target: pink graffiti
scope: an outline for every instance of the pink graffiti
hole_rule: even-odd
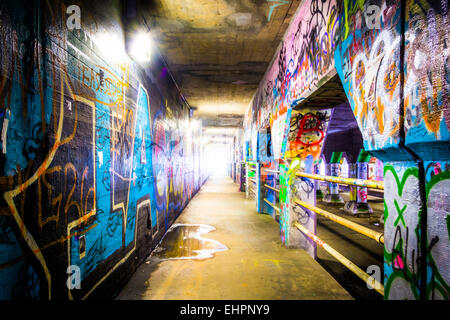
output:
[[[440,163],[436,163],[434,166],[434,174],[436,175],[442,172],[441,166]]]
[[[394,266],[397,268],[402,269],[404,268],[404,264],[402,258],[398,255],[397,255],[394,261]]]
[[[366,201],[367,199],[367,191],[364,189],[360,189],[359,191],[358,189],[358,194],[360,198],[362,201]]]

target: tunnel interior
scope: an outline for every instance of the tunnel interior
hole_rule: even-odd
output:
[[[288,282],[266,278],[282,270],[293,279],[292,270],[327,270],[318,276],[336,286],[337,296],[365,300],[448,300],[450,291],[449,244],[449,134],[448,1],[330,0],[255,1],[247,0],[191,1],[164,0],[44,1],[17,0],[0,2],[0,142],[0,300],[84,300],[116,297],[148,261],[148,276],[158,273],[157,296],[170,291],[163,271],[176,263],[197,262],[194,277],[201,287],[203,278],[214,279],[206,265],[221,273],[242,271],[245,264],[267,282],[255,282],[236,276],[234,280],[260,288],[255,297],[295,298],[297,291],[284,292]],[[192,258],[192,251],[214,250],[207,262]],[[264,245],[288,260],[263,257]],[[257,229],[269,243],[257,243]],[[222,260],[224,256],[236,259],[231,266]],[[153,265],[150,256],[165,260]],[[317,286],[317,296],[327,293]],[[280,246],[271,246],[274,236]]]

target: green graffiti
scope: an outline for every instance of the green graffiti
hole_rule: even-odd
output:
[[[418,178],[419,175],[418,168],[412,167],[414,168],[407,168],[404,173],[402,178],[400,182],[400,180],[397,174],[397,173],[392,165],[385,165],[384,167],[384,171],[385,183],[386,181],[386,174],[389,170],[390,171],[394,177],[396,181],[396,185],[398,189],[397,192],[399,196],[402,196],[404,186],[409,176],[412,175]],[[389,212],[385,199],[384,201],[384,221],[386,222],[389,216]],[[386,248],[384,250],[384,254],[386,258],[389,262],[393,260],[392,259],[391,254],[387,253]],[[421,212],[419,210],[418,214],[420,220]]]
[[[361,149],[359,154],[358,157],[357,162],[363,163],[364,162],[369,162],[371,158],[371,156],[368,152],[363,149]]]
[[[426,199],[428,199],[429,193],[434,186],[435,185],[440,181],[450,179],[450,170],[447,170],[431,177],[429,181],[427,182],[426,187]]]
[[[296,177],[295,173],[297,171],[301,164],[301,159],[299,158],[294,158],[293,161],[292,161],[288,171],[287,172],[288,180],[287,178],[288,185],[290,185],[295,181]]]
[[[405,183],[410,175],[412,175],[419,179],[419,175],[418,168],[412,167],[414,168],[407,168],[404,173],[401,182],[393,166],[391,165],[385,165],[384,168],[384,176],[386,176],[387,171],[391,171],[391,172],[394,177],[396,181],[396,184],[398,188],[398,195],[402,197],[403,190]]]
[[[349,17],[356,14],[357,11],[359,10],[363,11],[364,10],[364,6],[365,0],[344,0],[344,8],[345,26],[345,30],[344,39],[346,39],[348,35],[349,31]]]
[[[394,226],[397,226],[400,219],[401,221],[403,226],[406,228],[406,224],[403,216],[403,212],[406,210],[407,206],[406,203],[402,209],[400,209],[398,203],[396,199],[394,199],[394,204],[396,208],[398,215],[398,216],[394,223]]]
[[[409,284],[411,290],[415,298],[418,299],[419,297],[418,291],[415,285],[415,275],[405,266],[400,270],[394,269],[392,273],[388,275],[385,286],[385,299],[389,298],[391,284],[398,277],[405,279]],[[418,169],[414,167],[406,169],[401,179],[398,177],[397,173],[392,165],[385,165],[384,170],[385,184],[386,182],[386,174],[389,170],[395,179],[397,188],[397,193],[400,197],[402,196],[404,187],[410,175],[418,178],[419,174]],[[393,265],[395,260],[398,259],[402,264],[406,264],[405,257],[402,251],[403,244],[403,240],[401,237],[392,252],[393,253],[388,253],[385,246],[384,251],[385,263]],[[400,209],[400,207],[394,198],[394,204],[399,215],[394,223],[395,226],[401,221],[404,227],[406,225],[403,214],[406,209],[406,206]],[[387,221],[389,214],[388,207],[385,199],[384,204],[384,221]],[[419,238],[419,231],[417,227],[414,231]],[[390,190],[390,194],[394,194],[395,190]],[[420,221],[421,214],[420,209],[418,213]]]
[[[419,299],[419,291],[417,287],[417,272],[411,271],[406,266],[406,258],[402,252],[404,240],[400,238],[392,253],[388,253],[384,248],[385,263],[394,264],[397,259],[405,266],[399,269],[395,269],[388,275],[385,286],[385,299],[389,298],[391,286],[396,278],[402,278],[409,283],[409,288],[416,299]],[[431,300],[433,291],[441,294],[444,299],[448,299],[448,292],[450,292],[450,288],[438,270],[436,263],[433,258],[430,249],[430,243],[427,242],[427,253],[426,253],[429,269],[432,275],[427,281],[427,297]],[[397,184],[398,191],[398,195],[402,196],[404,186],[409,176],[412,175],[418,178],[418,168],[407,168],[400,180],[393,166],[391,165],[385,165],[384,174],[386,178],[387,171],[391,171]],[[450,179],[450,171],[446,171],[432,177],[426,185],[426,199],[428,199],[430,193],[434,186],[441,181]],[[406,228],[406,224],[404,218],[404,213],[406,209],[406,204],[402,209],[394,198],[394,203],[398,216],[394,223],[396,227],[401,220],[402,225]],[[422,212],[420,209],[417,213],[419,218],[418,225],[414,230],[417,238],[419,239],[421,235],[419,227],[422,216]],[[448,214],[445,220],[446,226],[450,236],[450,217]],[[386,202],[384,202],[384,217],[386,221],[389,214]]]
[[[450,171],[448,170],[433,176],[432,176],[428,183],[426,185],[426,198],[428,201],[429,194],[432,189],[435,185],[441,181],[445,180],[450,179]],[[447,232],[448,230],[449,237],[450,239],[450,217],[448,214],[446,217]]]
[[[340,163],[343,153],[344,152],[333,152],[331,156],[330,164],[331,163]]]
[[[449,299],[450,286],[446,282],[442,276],[437,270],[436,265],[437,265],[432,256],[430,251],[428,251],[427,256],[428,262],[432,267],[433,273],[436,280],[428,285],[427,296],[430,297],[430,293],[433,288],[437,289],[442,295],[445,299]],[[432,176],[426,185],[425,190],[426,188],[426,198],[428,202],[429,193],[436,184],[444,180],[450,179],[450,170],[445,171],[440,173],[436,175]],[[446,225],[449,238],[450,238],[450,215],[447,215],[445,219],[446,221]],[[427,248],[428,250],[429,243],[427,243]]]
[[[385,287],[385,293],[384,298],[386,301],[389,297],[389,294],[391,286],[393,282],[396,278],[402,278],[409,283],[411,291],[413,294],[416,300],[419,300],[419,295],[413,283],[409,281],[409,275],[405,275],[402,271],[394,271],[390,277],[388,279],[384,287]]]
[[[287,187],[286,170],[284,165],[280,165],[280,173],[279,177],[280,189],[279,198],[281,203],[286,203],[287,193]]]

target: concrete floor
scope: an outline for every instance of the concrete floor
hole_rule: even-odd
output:
[[[235,300],[322,299],[334,300],[339,299],[353,299],[351,295],[317,262],[301,249],[285,249],[280,240],[278,223],[271,216],[256,213],[254,200],[247,200],[244,193],[238,191],[238,186],[229,178],[210,178],[176,221],[177,224],[207,224],[217,229],[203,235],[204,238],[214,239],[229,248],[225,251],[216,252],[212,258],[201,260],[192,259],[176,260],[168,260],[155,255],[149,257],[145,263],[141,265],[117,297],[120,300],[145,300],[149,299],[160,300],[184,299],[195,300]],[[168,246],[166,236],[155,251]]]

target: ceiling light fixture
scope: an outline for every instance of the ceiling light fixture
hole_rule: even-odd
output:
[[[132,59],[138,62],[146,62],[150,61],[152,51],[153,43],[150,33],[141,31],[141,32],[136,33],[133,37],[130,49],[130,55]]]

